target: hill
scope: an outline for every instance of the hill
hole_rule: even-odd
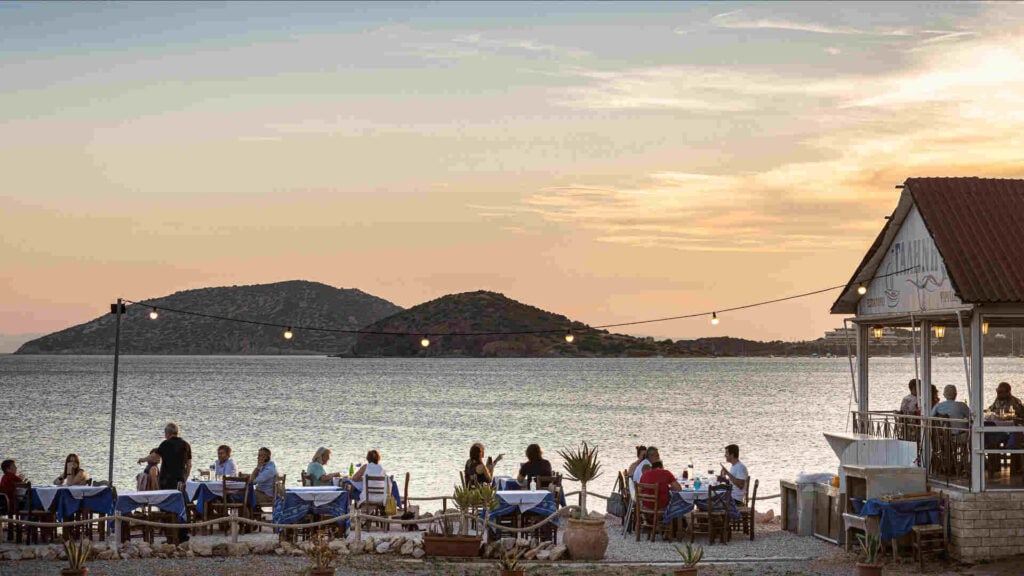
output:
[[[251,319],[274,323],[355,330],[402,310],[399,306],[356,289],[339,289],[320,283],[296,280],[269,284],[195,289],[146,300],[154,305],[227,317]],[[283,340],[281,329],[164,312],[155,321],[148,318],[149,308],[131,304],[121,322],[121,352],[125,354],[201,355],[208,354],[312,354],[333,353],[350,348],[355,338],[351,335],[296,330],[292,341]],[[107,314],[88,322],[29,341],[16,350],[16,354],[113,354],[115,317]]]

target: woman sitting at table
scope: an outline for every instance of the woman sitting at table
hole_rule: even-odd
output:
[[[468,485],[479,484],[490,484],[493,480],[493,473],[495,465],[503,459],[504,454],[499,454],[497,458],[492,461],[489,456],[485,464],[483,459],[485,454],[485,446],[481,443],[476,443],[471,446],[469,459],[465,465],[465,480]]]
[[[365,478],[369,476],[378,477],[386,477],[387,475],[385,471],[379,463],[380,459],[380,453],[376,450],[370,450],[366,455],[367,463],[361,466],[353,475],[351,479],[352,484],[362,493],[360,498],[365,498],[365,494],[363,490]]]
[[[311,462],[307,467],[307,476],[312,482],[312,486],[327,486],[332,484],[332,479],[340,477],[340,473],[327,473],[324,467],[330,459],[331,451],[325,447],[321,447],[317,449]]]
[[[63,473],[53,483],[59,486],[79,486],[88,484],[88,475],[81,467],[79,457],[73,453],[66,457]]]
[[[136,487],[137,491],[151,491],[159,489],[159,466],[157,463],[147,462],[145,469],[137,474],[136,479]],[[156,455],[159,462],[159,455],[156,448],[150,450],[150,455]]]
[[[552,477],[552,468],[550,462],[542,457],[542,450],[538,444],[530,444],[526,450],[527,462],[521,464],[517,478],[518,483],[525,489],[528,485],[530,480],[539,476]],[[538,489],[545,489],[551,481],[545,481],[543,484],[538,481]]]

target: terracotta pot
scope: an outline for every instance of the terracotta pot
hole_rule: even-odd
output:
[[[310,576],[334,576],[336,569],[333,567],[328,567],[326,568],[312,568],[309,573]]]
[[[571,557],[577,560],[586,560],[595,561],[603,559],[608,543],[608,537],[604,520],[581,520],[569,518],[568,523],[568,528],[565,533],[563,540]]]
[[[442,536],[428,533],[423,535],[424,550],[427,556],[440,557],[479,557],[482,540],[482,536]]]
[[[525,570],[523,569],[508,570],[504,569],[500,569],[500,576],[525,576]]]
[[[698,569],[695,565],[691,567],[685,567],[679,568],[674,570],[674,576],[698,576]]]
[[[882,574],[883,564],[873,564],[859,563],[856,564],[858,576],[881,576]]]
[[[61,569],[61,576],[87,576],[89,572],[89,567],[83,567],[79,569],[75,569],[67,568]]]

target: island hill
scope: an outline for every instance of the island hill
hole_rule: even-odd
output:
[[[294,339],[284,340],[281,328],[240,323],[163,311],[155,321],[148,319],[150,307],[129,304],[121,325],[121,350],[122,354],[228,355],[326,354],[350,357],[418,356],[423,357],[653,357],[808,355],[820,351],[818,343],[759,342],[725,337],[672,341],[610,333],[516,301],[495,292],[479,291],[448,295],[405,310],[391,302],[355,289],[342,289],[307,281],[289,281],[270,284],[196,289],[147,300],[154,305],[186,311],[293,326],[307,326],[356,331],[409,333],[408,336],[333,333],[296,329]],[[16,354],[113,354],[114,317],[108,313],[94,320],[26,342]],[[496,332],[501,334],[457,336],[440,336],[452,332],[467,333]],[[430,337],[430,348],[420,346],[422,336]],[[575,340],[570,345],[564,336],[570,328]],[[550,331],[532,334],[508,333]]]

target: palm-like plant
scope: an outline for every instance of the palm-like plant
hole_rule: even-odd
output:
[[[456,485],[454,489],[452,500],[455,507],[461,514],[459,519],[460,529],[459,531],[461,536],[468,536],[468,523],[465,516],[472,514],[478,497],[474,488]]]
[[[878,557],[881,547],[881,539],[879,535],[875,534],[869,534],[865,536],[864,534],[857,534],[860,546],[866,557],[866,564],[877,564]]]
[[[509,549],[502,546],[502,554],[499,560],[499,567],[503,570],[510,571],[517,570],[520,564],[519,555],[519,539],[517,538],[512,548]]]
[[[702,560],[704,552],[702,547],[700,545],[694,546],[687,542],[685,549],[681,548],[677,545],[674,546],[677,552],[680,555],[685,566],[689,568],[694,566]]]
[[[68,560],[70,569],[75,570],[81,570],[88,559],[92,549],[92,545],[90,540],[85,539],[78,541],[69,538],[62,541],[63,546]]]
[[[330,547],[330,537],[322,530],[318,530],[311,539],[312,545],[307,551],[307,555],[310,560],[311,566],[307,568],[307,573],[313,570],[322,570],[330,567],[335,557],[335,553]]]
[[[591,447],[584,441],[578,449],[567,448],[557,452],[564,461],[563,467],[570,480],[579,482],[581,486],[580,511],[580,519],[587,519],[587,484],[601,475],[601,464],[598,458],[598,446]]]

